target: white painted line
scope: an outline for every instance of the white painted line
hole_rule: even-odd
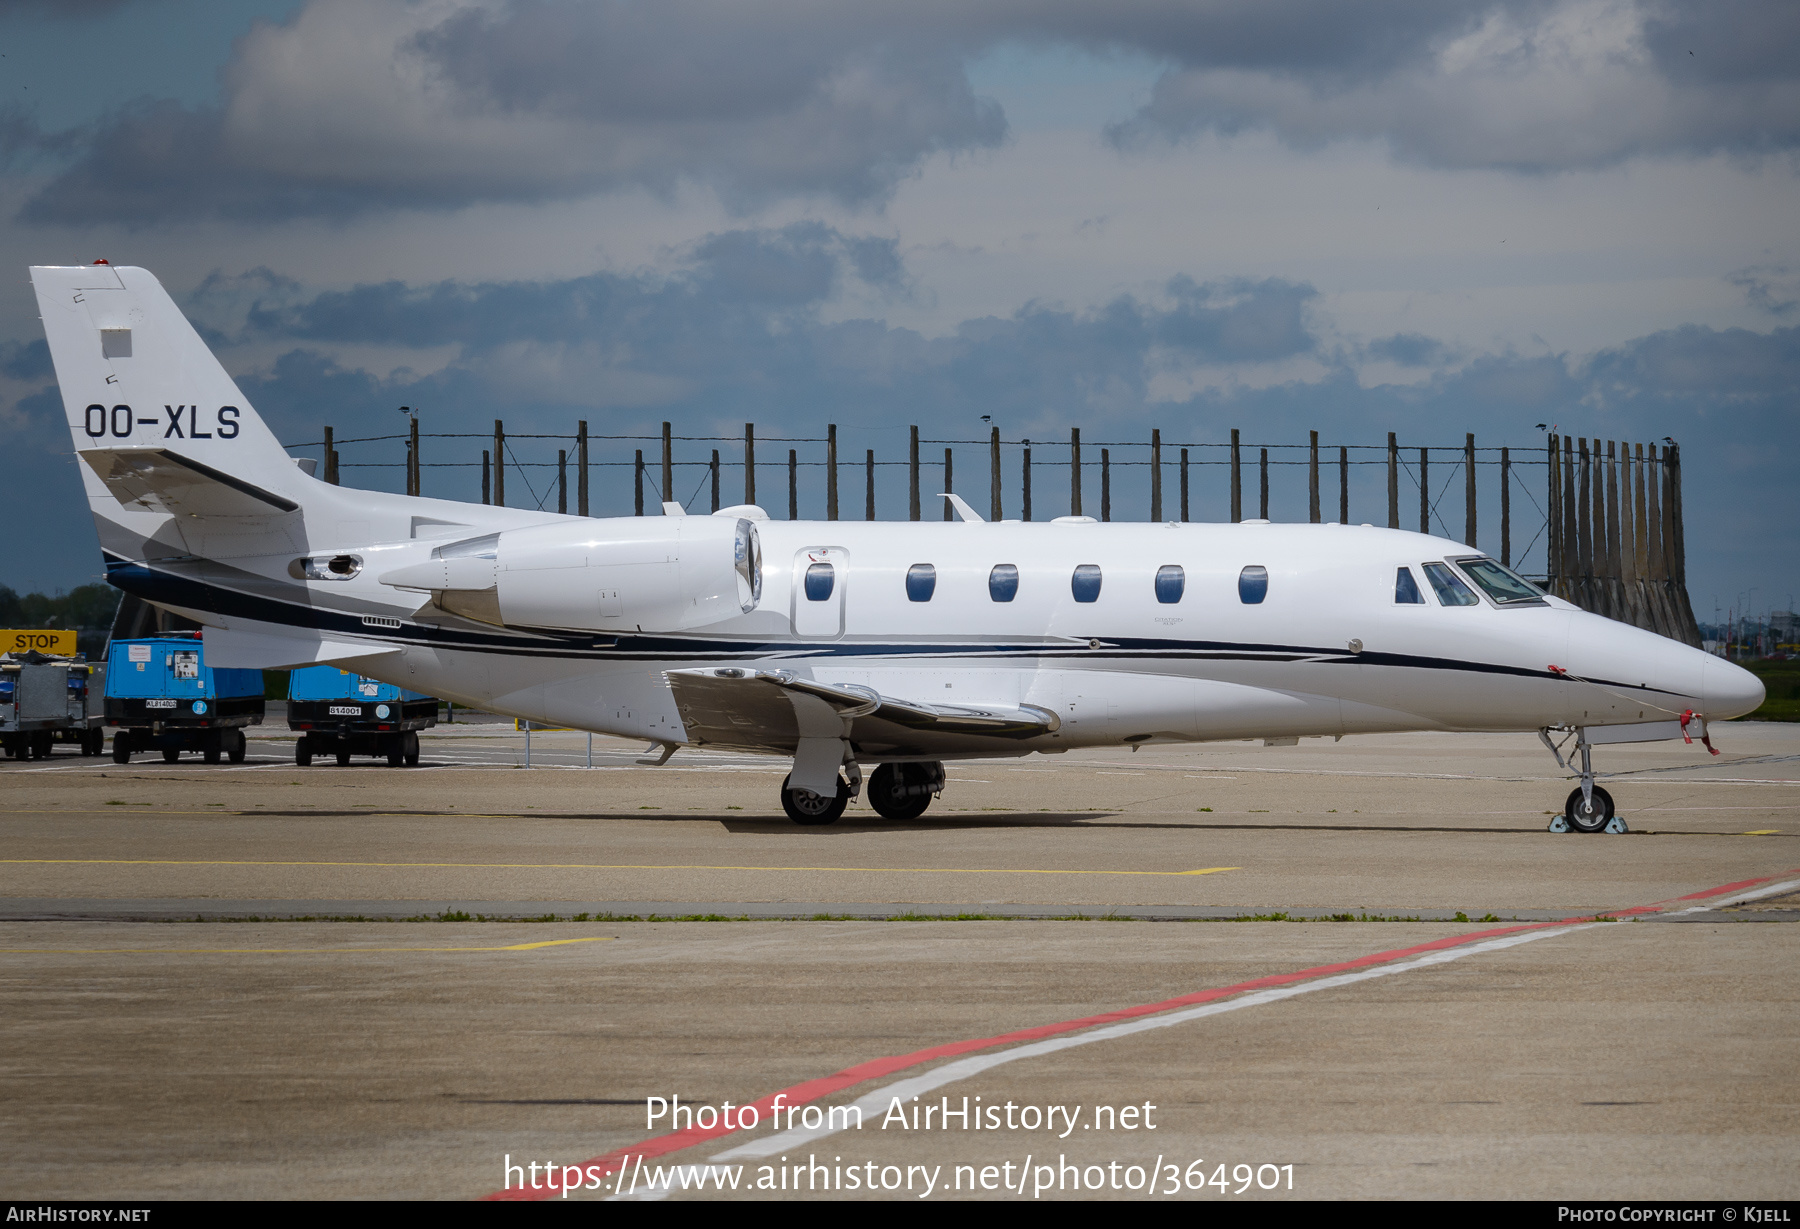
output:
[[[1680,912],[1686,914],[1709,911],[1770,896],[1780,895],[1800,888],[1800,880],[1792,880],[1758,889],[1704,905],[1691,907]]]
[[[895,1096],[905,1100],[969,1078],[1003,1064],[1175,1025],[1248,1007],[1264,1005],[1325,989],[1331,989],[1425,968],[1550,937],[1559,936],[1605,923],[1584,923],[1563,928],[1532,931],[1427,954],[1413,960],[1325,978],[1290,987],[1254,992],[1236,998],[1162,1015],[1106,1026],[1072,1036],[1058,1037],[994,1053],[961,1059],[923,1074],[876,1089],[855,1102],[865,1117],[883,1114]],[[837,1132],[827,1124],[814,1129],[796,1128],[734,1147],[708,1158],[716,1162],[739,1157],[760,1157],[788,1151]]]

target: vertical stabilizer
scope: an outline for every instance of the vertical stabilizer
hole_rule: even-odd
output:
[[[265,489],[294,497],[307,481],[156,278],[143,268],[100,266],[32,267],[31,273],[75,451],[140,448],[167,450]],[[106,494],[90,472],[84,473],[90,496]]]

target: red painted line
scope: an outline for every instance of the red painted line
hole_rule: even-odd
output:
[[[1443,950],[1498,936],[1591,921],[1600,916],[1615,918],[1657,912],[1660,905],[1645,905],[1607,913],[1483,930],[1288,973],[1271,975],[1224,987],[1199,991],[1166,1000],[987,1037],[942,1044],[901,1055],[878,1058],[791,1086],[749,1104],[763,1123],[778,1098],[786,1108],[804,1105],[849,1087],[939,1059],[1003,1045],[1033,1041],[1070,1032],[1197,1005],[1251,991],[1270,988],[1387,963],[1433,951]],[[689,1148],[738,1130],[718,1124],[710,1128],[691,1127],[617,1149],[567,1168],[579,1168],[587,1181],[590,1167],[598,1167],[601,1178],[624,1171],[628,1159],[649,1160]],[[560,1187],[495,1190],[482,1198],[491,1201],[539,1201],[560,1195]],[[1731,884],[1675,899],[1682,901],[1709,897],[1782,878],[1778,875]]]
[[[1677,901],[1687,901],[1711,897],[1775,881],[1782,878],[1800,873],[1800,867],[1796,869],[1765,877],[1729,884],[1676,898]]]

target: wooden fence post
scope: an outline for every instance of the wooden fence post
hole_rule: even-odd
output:
[[[1242,521],[1242,485],[1239,429],[1233,428],[1230,435],[1230,490],[1229,494],[1230,512],[1230,519],[1234,524]]]
[[[1473,549],[1477,544],[1477,505],[1476,462],[1474,435],[1466,432],[1465,443],[1465,486],[1466,504],[1465,523],[1467,544]]]
[[[1396,434],[1389,431],[1387,440],[1388,516],[1388,527],[1394,529],[1400,528],[1399,495],[1399,477],[1398,450]]]
[[[567,514],[567,450],[559,449],[557,455],[557,481],[558,491],[557,510],[559,514]]]
[[[712,449],[711,453],[710,470],[710,511],[717,512],[721,506],[720,471],[719,449]]]
[[[876,520],[875,486],[876,468],[874,451],[871,449],[866,451],[866,505],[865,512],[866,520],[872,521]]]
[[[1259,517],[1264,520],[1269,520],[1269,496],[1270,492],[1269,475],[1269,459],[1268,448],[1260,448],[1260,484]]]
[[[746,422],[744,433],[744,503],[748,505],[756,505],[755,468],[755,446],[754,425]]]
[[[1001,451],[1000,431],[998,427],[993,427],[990,434],[990,520],[998,524],[1003,518]]]
[[[837,429],[835,424],[829,424],[827,438],[827,520],[834,521],[839,520],[837,445]]]
[[[1340,484],[1339,499],[1339,524],[1349,525],[1349,483],[1348,450],[1346,446],[1340,446],[1339,453]]]
[[[1503,566],[1511,567],[1510,502],[1510,451],[1504,445],[1501,450],[1501,490],[1500,505],[1501,527],[1501,561]]]
[[[1309,461],[1308,482],[1309,504],[1309,522],[1316,524],[1322,521],[1319,463],[1319,454],[1318,431],[1309,431]]]
[[[1163,518],[1162,512],[1161,442],[1159,429],[1153,429],[1151,436],[1151,512],[1150,521],[1161,522]]]
[[[579,420],[578,425],[576,447],[577,461],[577,514],[584,517],[589,515],[589,474],[588,425],[586,420]]]
[[[1080,428],[1071,428],[1071,442],[1070,479],[1071,487],[1069,516],[1083,516],[1082,504],[1080,442]]]
[[[491,503],[490,485],[491,481],[490,470],[490,454],[488,450],[481,450],[481,501],[485,506]]]
[[[798,520],[797,473],[797,451],[791,448],[788,453],[788,497],[789,517],[790,521]]]
[[[335,449],[333,428],[328,426],[324,428],[324,481],[334,485],[340,484],[338,455]]]
[[[1110,468],[1109,449],[1101,448],[1101,521],[1110,522]]]
[[[634,463],[634,515],[641,517],[644,513],[643,483],[644,467],[642,449],[636,449]]]
[[[494,461],[493,502],[495,506],[505,506],[504,485],[505,461],[506,457],[504,428],[501,420],[497,418],[494,422],[494,438],[493,445]]]
[[[919,428],[915,425],[910,427],[909,448],[909,520],[917,522],[921,519]]]
[[[1429,461],[1427,448],[1421,448],[1419,464],[1420,508],[1420,534],[1429,534],[1431,507],[1429,492],[1429,475],[1428,471]]]
[[[1032,519],[1031,444],[1030,439],[1024,439],[1022,451],[1022,520],[1029,523]]]
[[[1184,447],[1180,451],[1179,493],[1180,503],[1180,521],[1184,523],[1188,522],[1190,518],[1189,513],[1190,506],[1189,495],[1189,454],[1188,449]]]
[[[661,497],[658,503],[674,502],[672,444],[671,424],[665,421],[662,425]]]

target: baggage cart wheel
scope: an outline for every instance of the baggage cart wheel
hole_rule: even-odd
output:
[[[131,749],[129,731],[120,730],[114,734],[112,758],[115,762],[121,764],[129,763],[131,756]]]
[[[105,752],[105,734],[102,728],[94,728],[88,732],[83,753],[96,758]]]
[[[303,735],[295,741],[295,763],[301,767],[310,767],[313,756],[313,750],[309,738]]]
[[[203,761],[208,764],[218,764],[223,756],[223,731],[213,731],[205,736],[202,747]]]
[[[406,766],[416,766],[419,762],[421,753],[419,735],[413,731],[408,731],[403,735],[404,759]]]
[[[227,753],[230,762],[234,764],[240,764],[244,762],[247,752],[247,739],[242,729],[233,728],[225,733],[228,742]]]
[[[335,754],[336,764],[341,767],[349,766],[351,757],[351,753],[348,747],[340,744],[336,749]]]
[[[31,749],[34,758],[43,759],[50,758],[52,751],[52,733],[48,731],[34,731],[31,736]]]
[[[385,753],[388,767],[401,767],[405,761],[405,747],[403,735],[393,735],[385,739]]]
[[[173,747],[166,747],[162,749],[162,757],[165,763],[172,764],[178,762],[180,755],[180,749]]]

